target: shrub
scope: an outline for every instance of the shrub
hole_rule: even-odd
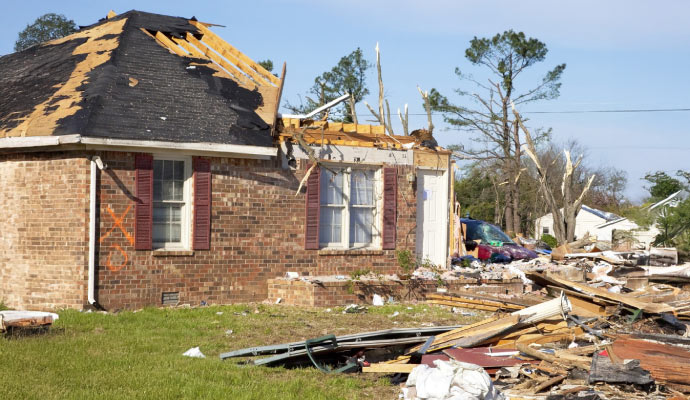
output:
[[[543,234],[541,237],[541,241],[545,242],[549,247],[554,248],[558,246],[558,244],[557,239],[553,236],[549,234]]]

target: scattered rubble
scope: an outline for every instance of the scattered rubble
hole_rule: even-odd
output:
[[[329,335],[307,341],[237,350],[222,354],[220,358],[251,357],[246,362],[256,365],[280,365],[288,367],[314,366],[326,372],[354,372],[393,374],[392,382],[401,383],[404,399],[621,399],[626,398],[665,399],[690,395],[690,376],[684,371],[690,359],[690,291],[683,290],[690,281],[690,264],[663,267],[648,265],[674,261],[673,249],[619,252],[610,250],[610,244],[586,237],[578,241],[552,250],[543,248],[538,257],[497,263],[468,256],[459,257],[449,270],[422,266],[411,274],[410,279],[446,281],[471,277],[479,280],[520,278],[525,288],[523,295],[456,290],[425,294],[427,304],[450,308],[457,313],[490,312],[490,317],[471,325],[451,327],[406,328],[339,336]],[[365,312],[366,306],[351,304],[342,312]],[[516,242],[536,249],[540,244],[519,237]],[[370,299],[382,305],[383,297],[374,294]]]
[[[58,314],[49,312],[31,311],[15,311],[8,310],[4,311],[0,311],[0,333],[14,328],[38,328],[51,326],[53,322],[59,318]]]

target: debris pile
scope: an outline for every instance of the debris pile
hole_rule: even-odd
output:
[[[250,364],[294,367],[314,366],[325,372],[355,372],[391,374],[394,382],[402,384],[404,399],[509,399],[513,398],[590,399],[638,398],[661,399],[690,395],[690,375],[684,371],[690,359],[690,295],[671,284],[685,283],[690,277],[690,264],[676,267],[641,267],[586,258],[574,259],[566,265],[538,260],[515,262],[502,267],[520,270],[531,283],[532,293],[508,299],[504,296],[464,292],[427,294],[427,303],[440,306],[475,310],[494,313],[489,317],[472,325],[395,329],[340,336],[329,335],[305,341],[237,350],[222,354],[221,358],[250,357]],[[653,282],[659,276],[663,282]]]
[[[8,310],[4,311],[0,311],[0,332],[4,332],[11,329],[22,328],[42,328],[51,326],[53,322],[59,318],[58,314],[48,312],[32,311],[17,311]]]

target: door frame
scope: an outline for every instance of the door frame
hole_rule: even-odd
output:
[[[420,211],[420,201],[423,188],[423,180],[422,175],[438,175],[440,173],[440,181],[441,185],[439,189],[441,193],[436,201],[436,206],[442,210],[442,223],[436,227],[436,231],[439,235],[443,247],[442,256],[442,260],[431,260],[434,264],[439,265],[443,268],[447,268],[448,258],[448,244],[450,205],[449,199],[450,187],[450,174],[448,169],[441,170],[437,168],[417,166],[416,170],[417,184],[417,189],[415,194],[417,202],[416,217],[416,240],[415,251],[418,259],[423,259],[425,253],[423,248],[424,244],[423,237],[423,223],[424,213],[423,206]]]

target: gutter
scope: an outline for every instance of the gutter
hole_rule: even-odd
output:
[[[91,157],[90,168],[90,198],[89,221],[89,248],[88,271],[88,302],[91,306],[97,304],[95,297],[96,282],[95,275],[96,235],[97,185],[97,169],[103,170],[107,167],[98,156]]]

